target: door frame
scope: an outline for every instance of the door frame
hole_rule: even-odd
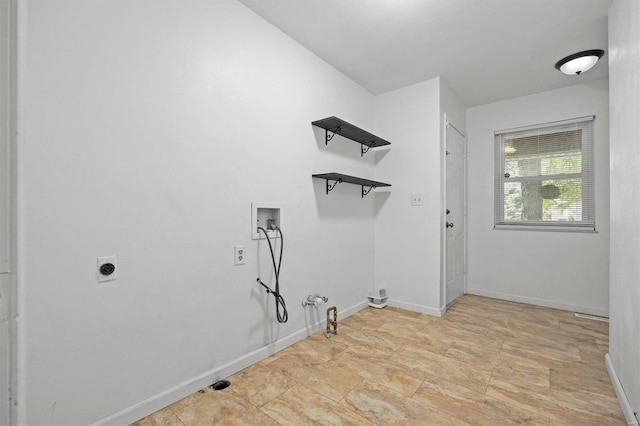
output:
[[[452,131],[460,134],[463,138],[463,150],[464,154],[463,167],[463,201],[464,205],[462,215],[464,228],[463,237],[464,241],[463,256],[463,294],[467,294],[468,236],[468,220],[467,216],[468,200],[467,165],[467,136],[457,128],[446,112],[443,115],[443,133],[441,151],[441,162],[442,166],[441,181],[441,244],[441,271],[440,275],[441,287],[441,316],[447,311],[447,271],[446,267],[447,257],[446,248],[447,238],[445,225],[447,221],[446,215],[447,193],[447,134]]]

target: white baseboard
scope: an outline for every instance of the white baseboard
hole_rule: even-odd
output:
[[[605,356],[605,362],[613,387],[618,398],[620,404],[628,426],[637,426],[639,425],[638,421],[633,412],[633,410],[627,397],[613,365],[610,357],[608,353]]]
[[[446,311],[446,307],[437,308],[405,302],[393,299],[388,299],[388,304],[393,307],[399,308],[415,312],[423,313],[429,315],[437,317],[442,317]]]
[[[118,425],[129,424],[157,411],[189,395],[264,359],[326,327],[326,318],[320,321],[305,327],[287,336],[221,366],[210,370],[177,385],[165,391],[94,423],[92,425]],[[338,313],[338,323],[343,319],[365,308],[368,301],[362,301]]]
[[[505,293],[495,292],[471,288],[467,288],[467,294],[471,294],[481,296],[504,300],[547,307],[598,316],[608,318],[609,316],[609,311],[608,309],[586,306],[572,304],[522,296]]]

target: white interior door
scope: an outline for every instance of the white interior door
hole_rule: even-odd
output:
[[[466,223],[465,188],[466,175],[465,158],[465,138],[448,121],[445,134],[446,158],[446,196],[445,200],[446,216],[445,247],[446,252],[445,259],[445,266],[446,286],[445,291],[447,308],[464,294],[465,285],[466,261],[465,227]]]

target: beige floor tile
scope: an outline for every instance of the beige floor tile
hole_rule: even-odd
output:
[[[285,354],[303,354],[308,357],[310,363],[318,363],[326,361],[336,356],[348,348],[348,345],[342,343],[339,339],[333,338],[327,339],[324,332],[318,332],[295,344],[289,347],[284,350]]]
[[[513,302],[495,299],[490,299],[478,296],[468,295],[457,301],[455,305],[451,309],[457,308],[464,309],[464,311],[480,317],[493,318],[503,318],[507,319],[520,318],[526,315],[525,310],[525,305]]]
[[[516,356],[525,357],[544,363],[563,362],[577,362],[581,361],[580,352],[577,345],[567,344],[561,342],[557,342],[553,344],[542,344],[533,340],[525,341],[506,341],[502,347],[502,351]]]
[[[338,319],[338,330],[339,334],[342,326],[347,326],[355,330],[364,330],[369,332],[373,332],[379,328],[382,324],[381,321],[368,321],[366,318],[358,317],[355,314],[342,320]]]
[[[458,339],[465,339],[472,340],[480,337],[486,335],[490,327],[480,324],[456,321],[450,321],[445,318],[435,320],[430,323],[426,331],[428,331],[445,335]]]
[[[558,342],[560,337],[549,332],[541,332],[540,329],[528,328],[524,327],[522,323],[518,323],[519,327],[513,327],[509,326],[505,327],[496,326],[492,326],[486,335],[491,337],[500,338],[510,341],[523,341],[534,342],[537,344],[553,344]],[[581,343],[585,340],[579,340],[569,339],[570,343],[577,344]],[[592,339],[591,337],[587,336],[587,339]],[[566,343],[566,340],[561,340]]]
[[[520,408],[537,412],[555,421],[571,424],[590,425],[624,425],[624,418],[617,407],[601,407],[608,404],[602,402],[602,397],[588,397],[588,394],[581,392],[567,392],[550,389],[542,390],[524,386],[505,380],[492,378],[485,394]],[[599,404],[594,407],[594,401]]]
[[[402,317],[411,317],[425,319],[429,320],[435,317],[424,314],[417,312],[410,311],[392,306],[388,306],[387,308],[383,308],[390,314],[396,313]],[[380,309],[368,308],[370,310],[379,312],[383,310]]]
[[[361,345],[359,341],[354,341],[350,348],[344,351],[334,358],[333,361],[344,363],[348,363],[355,364],[354,368],[358,368],[358,362],[373,362],[377,360],[383,360],[392,358],[397,353],[386,348],[381,348],[369,345]]]
[[[216,425],[244,425],[277,426],[278,423],[250,403],[227,388],[227,389],[209,394],[194,403],[184,407],[175,412],[177,416],[185,426]]]
[[[365,380],[345,397],[343,405],[379,425],[469,425],[456,418],[428,407],[428,406],[394,391],[380,384]]]
[[[612,388],[610,378],[607,373],[583,364],[574,364],[562,369],[554,368],[550,369],[550,388],[559,390],[570,391],[581,391],[594,393],[613,398],[616,397],[615,392]]]
[[[214,391],[208,387],[198,391],[188,396],[169,406],[170,409],[174,411],[174,412],[194,403],[203,398],[209,393],[211,393]]]
[[[452,383],[445,379],[425,380],[412,398],[435,409],[446,412],[457,418],[474,425],[495,425],[516,424],[539,425],[548,425],[550,420],[534,411],[529,411],[512,405],[486,395]]]
[[[588,331],[582,330],[581,332],[579,327],[574,327],[573,330],[567,330],[560,327],[560,322],[556,320],[554,325],[549,325],[538,322],[515,320],[510,320],[508,324],[508,328],[515,331],[519,331],[524,334],[530,336],[544,337],[548,339],[561,340],[568,343],[577,343],[587,341],[591,342],[595,341],[595,337]]]
[[[305,339],[290,346],[277,353],[276,355],[271,357],[274,361],[279,358],[289,355],[305,355],[308,360],[308,363],[312,364],[326,361],[337,355],[349,347],[333,339],[328,339],[325,337],[321,337],[325,340],[319,342],[320,338],[318,333],[317,333],[310,336]]]
[[[338,401],[344,397],[347,393],[361,383],[363,379],[361,375],[354,372],[338,366],[333,361],[329,361],[325,363],[312,366],[314,380],[307,383],[307,386],[332,399]]]
[[[372,424],[369,420],[348,409],[342,405],[335,402],[302,385],[297,385],[264,406],[261,410],[282,425],[304,425],[313,424],[336,425],[361,425]]]
[[[394,360],[409,367],[418,369],[426,373],[425,381],[429,381],[433,377],[444,379],[459,385],[478,392],[483,393],[488,385],[491,374],[490,372],[463,362],[442,355],[425,352],[418,354],[414,352],[404,351],[400,351],[394,358]]]
[[[376,381],[385,385],[390,388],[407,396],[411,396],[419,386],[424,379],[425,375],[414,370],[413,372],[409,371],[397,364],[387,363],[368,370],[370,373],[368,377],[371,381]]]
[[[331,338],[330,340],[334,340],[344,344],[348,345],[350,349],[356,349],[364,353],[376,353],[383,352],[388,356],[389,356],[401,347],[402,343],[396,339],[392,341],[384,336],[380,336],[374,331],[364,331],[345,326],[342,327],[338,326],[338,335]]]
[[[608,336],[606,339],[596,337],[596,343],[601,350],[608,351],[609,349],[609,340]]]
[[[495,376],[506,376],[512,380],[516,380],[525,384],[529,384],[549,388],[550,386],[550,368],[531,359],[510,354],[506,352],[501,352],[499,356],[500,363],[493,366],[492,373]]]
[[[501,364],[499,357],[500,352],[503,345],[502,341],[497,339],[485,336],[486,337],[480,338],[455,341],[446,352],[446,356],[484,369],[490,371],[496,366]]]
[[[316,364],[327,362],[327,360],[315,358],[303,352],[297,352],[291,351],[284,355],[265,365],[265,366],[273,371],[277,371],[283,374],[289,374],[292,370],[303,369],[307,369]]]
[[[411,396],[418,387],[426,375],[421,369],[404,365],[390,358],[382,357],[371,357],[366,354],[359,352],[355,352],[344,351],[350,356],[333,360],[338,366],[370,380],[385,384],[388,387],[407,396]]]
[[[205,388],[137,422],[135,426],[235,424],[278,425],[333,424],[467,424],[496,426],[505,424],[560,425],[624,425],[624,420],[604,363],[604,356],[608,350],[608,324],[577,318],[570,312],[465,294],[441,319],[390,307],[382,309],[367,308],[345,319],[339,319],[338,335],[328,339],[319,332],[231,376],[231,388],[216,392]]]
[[[404,315],[400,313],[396,310],[397,311],[389,311],[393,315],[385,315],[385,320],[380,326],[390,325],[396,327],[408,329],[419,330],[423,329],[429,325],[432,320],[439,320],[434,317],[429,317],[425,315],[415,316],[408,315]]]
[[[152,415],[146,417],[137,422],[133,423],[132,426],[185,426],[170,408],[166,408],[152,414]]]
[[[431,328],[427,328],[422,333],[421,339],[417,341],[406,341],[400,350],[403,350],[407,348],[414,348],[414,350],[419,351],[425,350],[434,353],[445,354],[446,352],[457,339],[454,337],[443,333],[441,329],[435,330]]]
[[[241,371],[228,378],[232,385],[228,389],[250,402],[256,407],[260,407],[274,398],[278,396],[297,383],[296,381],[276,369],[267,366],[256,364]]]
[[[400,328],[397,333],[389,333],[387,328],[383,325],[373,332],[364,333],[360,336],[361,340],[361,343],[366,343],[371,346],[375,346],[383,350],[394,352],[401,348],[406,341],[406,339],[401,336],[402,331]]]
[[[487,329],[493,326],[503,327],[507,327],[508,322],[508,318],[492,317],[487,317],[481,316],[475,313],[467,312],[460,309],[456,311],[452,307],[451,312],[448,311],[443,320],[456,323],[469,324],[473,324]]]
[[[339,401],[351,390],[363,380],[361,376],[347,369],[332,361],[328,361],[318,364],[306,364],[300,360],[301,355],[288,355],[278,359],[269,365],[269,367],[279,371],[283,374],[287,375],[297,382],[303,384],[321,394],[335,401]]]
[[[608,352],[608,348],[604,349],[597,345],[597,343],[587,342],[579,344],[578,343],[578,347],[581,359],[591,365],[597,368],[600,368],[606,371],[605,356]]]

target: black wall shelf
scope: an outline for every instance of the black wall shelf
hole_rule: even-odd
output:
[[[361,156],[363,156],[369,149],[386,145],[390,145],[391,143],[366,131],[339,118],[334,116],[312,122],[312,125],[325,129],[325,146],[337,134],[361,144]]]
[[[392,185],[385,183],[376,181],[347,175],[341,173],[331,172],[332,173],[314,174],[312,177],[326,180],[326,195],[339,183],[348,183],[360,185],[362,189],[361,194],[362,198],[369,193],[373,189],[377,187],[389,187]],[[335,181],[332,185],[328,181]],[[366,186],[370,189],[365,190]]]

